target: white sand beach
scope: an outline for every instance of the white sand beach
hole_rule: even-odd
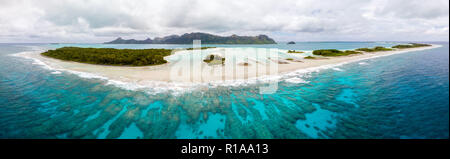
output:
[[[266,50],[249,49],[223,48],[209,49],[208,53],[195,54],[190,51],[179,51],[172,55],[165,58],[170,62],[157,66],[134,67],[122,66],[109,66],[88,64],[73,62],[59,60],[42,56],[38,52],[23,54],[21,56],[36,59],[44,63],[48,66],[56,70],[66,70],[93,74],[117,81],[126,82],[131,82],[144,85],[151,81],[172,82],[195,83],[212,82],[236,80],[242,80],[269,75],[277,75],[303,69],[307,69],[329,65],[352,62],[378,57],[429,49],[440,47],[439,45],[434,45],[427,47],[414,48],[406,49],[397,49],[393,51],[388,51],[358,54],[347,56],[319,58],[320,59],[303,59],[304,56],[300,54],[283,54],[283,56],[271,56],[274,53],[255,56],[249,56],[245,55],[247,51],[249,55]],[[226,61],[224,65],[220,65],[210,66],[202,61],[202,57],[212,52],[218,52],[226,57]],[[286,60],[286,57],[294,58],[294,60]]]

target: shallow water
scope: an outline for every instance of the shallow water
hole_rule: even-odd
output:
[[[108,81],[104,79],[81,77],[75,74],[45,69],[32,60],[8,55],[25,51],[36,50],[66,46],[131,48],[187,48],[193,46],[187,45],[113,45],[91,44],[0,44],[0,138],[448,138],[449,123],[449,50],[448,43],[436,43],[444,46],[439,48],[383,57],[356,62],[308,73],[292,73],[287,79],[278,82],[278,91],[273,94],[259,94],[259,88],[267,83],[257,83],[238,86],[219,86],[181,93],[167,92],[151,93],[144,91],[135,91],[113,85],[107,85]],[[328,48],[345,49],[378,46],[391,46],[396,43],[346,42],[306,42],[293,45],[280,44],[274,45],[220,45],[220,47],[248,47],[308,50]]]

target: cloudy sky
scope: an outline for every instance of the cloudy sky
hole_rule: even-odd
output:
[[[424,41],[448,41],[449,35],[449,0],[299,0],[157,0],[146,1],[140,0],[7,0],[0,0],[0,42],[102,42],[112,40],[117,37],[143,39],[147,37],[153,37],[194,32],[204,32],[222,35],[251,35],[266,34],[278,41]]]

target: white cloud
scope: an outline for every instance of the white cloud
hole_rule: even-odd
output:
[[[160,36],[190,32],[208,32],[222,35],[239,34],[247,35],[266,34],[280,41],[294,40],[299,41],[334,40],[443,40],[447,41],[449,37],[449,0],[434,0],[430,1],[416,0],[324,0],[320,1],[306,0],[250,0],[246,1],[232,0],[228,1],[214,0],[174,0],[170,1],[160,0],[145,1],[135,0],[98,0],[94,1],[82,0],[42,0],[38,1],[26,0],[11,1],[7,0],[0,0],[0,42],[102,42],[120,36],[127,38],[140,38]]]

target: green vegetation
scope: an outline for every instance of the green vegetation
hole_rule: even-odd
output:
[[[358,51],[371,52],[386,51],[392,51],[393,49],[383,47],[379,46],[377,46],[373,48],[361,48],[355,49]]]
[[[286,58],[286,60],[293,61],[295,59],[291,58]]]
[[[368,48],[359,48],[355,50],[361,51],[368,52],[373,52],[373,50]]]
[[[379,51],[391,51],[394,49],[382,47],[380,46],[378,46],[374,48],[374,50]]]
[[[422,47],[429,46],[433,46],[429,44],[412,43],[409,43],[412,45],[416,47]]]
[[[415,48],[419,47],[432,46],[429,44],[423,44],[415,43],[411,43],[407,45],[396,45],[391,48],[395,48],[400,49],[411,48]]]
[[[313,51],[313,55],[330,56],[345,56],[355,54],[360,54],[363,52],[371,52],[388,51],[392,51],[393,49],[380,46],[377,46],[373,48],[359,48],[355,50],[350,50],[342,51],[335,49],[327,49],[315,50]],[[416,46],[428,46],[425,44],[419,44],[421,45],[416,44]],[[305,57],[305,59],[311,59],[314,57],[308,56],[310,57]],[[289,50],[288,53],[294,52],[294,50]],[[410,46],[414,46],[414,44],[413,44]]]
[[[90,48],[68,47],[65,47],[54,50],[50,50],[46,52],[42,53],[42,55],[62,60],[93,64],[110,65],[121,65],[140,66],[155,65],[167,63],[164,57],[170,55],[172,50],[168,49],[124,49],[102,48]]]
[[[361,52],[357,51],[348,50],[344,51],[344,54],[348,55],[355,54],[361,54]]]
[[[212,55],[208,55],[203,61],[209,64],[213,65],[220,64],[224,64],[225,60],[225,58],[218,55],[216,55],[210,54]]]
[[[204,50],[213,48],[217,48],[215,47],[201,47],[200,50]],[[194,50],[194,48],[188,48],[185,50]]]
[[[308,57],[304,57],[304,59],[316,59],[316,57],[310,56],[306,56]]]
[[[288,53],[305,53],[303,51],[289,50],[288,49]]]
[[[313,51],[313,55],[330,56],[345,56],[353,54],[359,54],[362,52],[348,50],[344,51],[342,51],[334,49],[324,49],[322,50],[315,50]]]

